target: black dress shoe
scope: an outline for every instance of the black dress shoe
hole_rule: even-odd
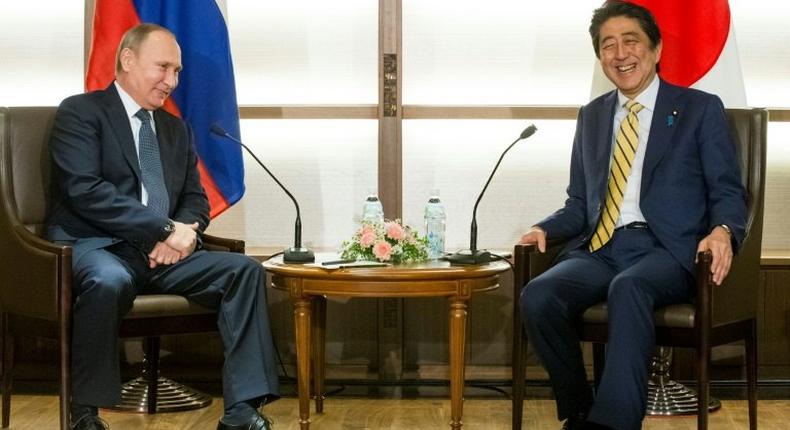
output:
[[[249,419],[246,423],[239,425],[233,425],[227,424],[220,420],[218,424],[217,430],[273,430],[273,424],[271,420],[264,415],[257,413]]]
[[[109,425],[103,420],[95,415],[88,415],[76,421],[76,423],[72,425],[72,430],[109,430]]]

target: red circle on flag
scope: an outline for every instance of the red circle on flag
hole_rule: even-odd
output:
[[[668,82],[682,86],[690,86],[704,76],[717,62],[726,42],[730,28],[730,11],[727,0],[632,0],[632,3],[638,4],[650,10],[657,22],[662,35],[663,45],[660,61],[660,76]]]

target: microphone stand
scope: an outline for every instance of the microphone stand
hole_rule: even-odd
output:
[[[301,246],[301,234],[302,228],[300,214],[300,209],[297,201],[291,193],[247,146],[241,141],[235,138],[228,133],[217,124],[211,125],[211,132],[222,137],[228,138],[238,144],[248,152],[264,171],[273,179],[292,201],[296,209],[296,217],[294,231],[294,246],[287,248],[283,251],[283,261],[286,263],[310,263],[315,261],[314,252],[309,249]]]
[[[482,190],[478,197],[474,206],[472,219],[470,229],[470,246],[469,250],[462,251],[446,256],[445,259],[453,265],[475,265],[486,264],[491,261],[491,253],[486,250],[477,250],[477,231],[476,212],[479,204],[486,190],[506,153],[518,142],[531,136],[538,129],[533,125],[530,126],[523,130],[519,137],[515,140],[503,151]]]

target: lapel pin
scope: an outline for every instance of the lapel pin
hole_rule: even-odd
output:
[[[678,111],[677,110],[673,110],[670,115],[667,116],[667,127],[672,127],[678,115]]]

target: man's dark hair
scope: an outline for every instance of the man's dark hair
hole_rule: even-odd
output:
[[[651,42],[651,49],[655,49],[658,44],[661,40],[661,35],[657,24],[652,14],[644,7],[624,1],[618,0],[607,0],[604,5],[594,11],[589,30],[596,57],[600,58],[599,47],[600,30],[602,25],[609,19],[616,17],[623,16],[636,20]]]

